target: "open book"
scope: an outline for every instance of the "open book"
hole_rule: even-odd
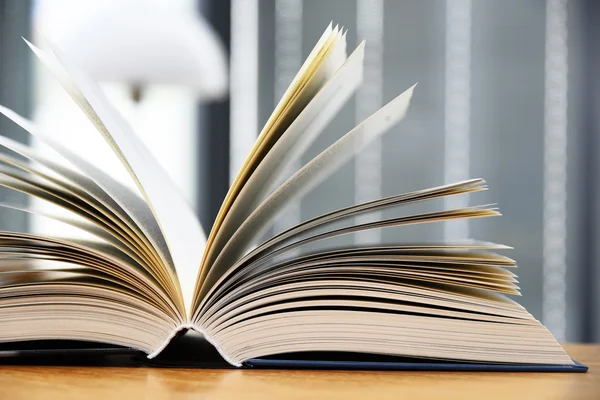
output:
[[[345,32],[329,25],[272,113],[229,191],[207,238],[193,211],[179,195],[161,167],[97,87],[55,49],[42,50],[30,44],[37,57],[51,71],[115,153],[135,184],[136,191],[122,184],[29,121],[6,108],[0,108],[2,114],[60,154],[64,162],[58,162],[41,151],[1,136],[0,185],[67,209],[68,216],[31,205],[4,204],[0,206],[59,220],[88,234],[87,239],[4,231],[0,232],[0,342],[60,339],[109,343],[143,351],[151,358],[159,354],[179,332],[192,329],[203,335],[231,365],[238,366],[275,356],[313,352],[365,353],[433,361],[517,365],[573,366],[572,360],[544,326],[505,294],[519,294],[513,260],[494,252],[508,247],[476,241],[334,245],[331,239],[368,230],[500,215],[496,209],[484,206],[413,214],[405,211],[415,203],[486,190],[484,180],[477,179],[401,194],[332,211],[262,240],[282,210],[321,183],[368,144],[403,119],[408,109],[414,87],[399,95],[287,178],[283,173],[296,163],[362,82],[364,42],[347,57]],[[386,210],[395,216],[357,224],[356,217]]]

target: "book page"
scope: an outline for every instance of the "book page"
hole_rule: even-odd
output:
[[[40,258],[20,260],[0,260],[0,267],[4,272],[0,278],[0,296],[2,300],[2,329],[0,333],[0,342],[15,342],[25,340],[81,340],[115,344],[149,353],[159,347],[176,325],[176,321],[164,311],[157,298],[151,298],[138,291],[140,283],[119,278],[92,268],[82,267],[73,268],[61,260],[49,260]],[[41,244],[36,240],[31,244]]]
[[[30,233],[7,231],[0,231],[0,261],[5,260],[10,264],[5,267],[0,267],[0,272],[4,272],[8,268],[13,268],[15,262],[22,260],[50,260],[59,261],[70,264],[70,268],[90,269],[102,274],[107,275],[108,279],[117,279],[134,291],[138,297],[146,299],[150,306],[158,306],[164,315],[175,320],[181,320],[181,315],[178,305],[173,302],[174,294],[166,291],[164,282],[154,273],[144,267],[144,262],[128,247],[116,242],[112,236],[108,235],[100,229],[99,225],[68,217],[48,215],[45,211],[37,215],[43,218],[52,218],[64,224],[68,224],[77,229],[61,236],[49,236]],[[30,206],[13,206],[0,204],[4,207],[9,207],[18,212],[33,212],[37,214],[37,210]],[[33,193],[25,187],[21,187],[25,193]]]
[[[135,261],[114,247],[98,240],[88,240],[70,237],[52,238],[31,234],[0,231],[0,242],[2,246],[17,249],[22,259],[27,259],[31,250],[35,249],[38,255],[71,263],[74,268],[90,268],[138,286],[135,289],[139,296],[156,299],[157,293],[164,293],[159,290],[160,285],[152,276],[136,265]],[[161,298],[165,305],[171,301],[163,294]],[[60,252],[55,248],[60,245]],[[156,290],[147,290],[152,287]]]
[[[203,257],[195,293],[199,290],[199,286],[208,272],[208,269],[217,256],[227,238],[220,240],[215,246],[215,241],[220,231],[222,223],[243,186],[274,143],[295,118],[314,96],[318,90],[336,70],[331,68],[321,68],[324,60],[335,47],[335,43],[343,36],[337,26],[332,30],[331,23],[316,45],[285,93],[259,135],[249,155],[230,188],[216,218],[208,239],[206,251]],[[338,63],[343,63],[345,56]],[[194,301],[198,295],[194,294]]]
[[[390,227],[446,221],[455,219],[478,218],[497,216],[501,215],[497,210],[483,207],[470,207],[466,208],[454,209],[428,213],[418,214],[395,218],[379,220],[326,231],[322,233],[310,236],[287,245],[269,253],[267,257],[271,258],[277,255],[304,245],[331,238],[372,229],[382,229]]]
[[[221,345],[220,350],[231,364],[240,366],[246,361],[284,353],[328,351],[381,354],[430,360],[487,363],[574,365],[574,363],[547,329],[530,315],[522,315],[520,319],[501,316],[506,322],[451,318],[428,315],[427,305],[419,307],[418,314],[401,310],[396,311],[386,305],[402,303],[398,300],[388,301],[369,301],[365,309],[360,309],[358,302],[349,300],[327,300],[336,305],[332,307],[322,305],[327,302],[319,299],[293,299],[273,312],[251,317],[252,311],[237,315],[237,322],[231,325],[221,324],[215,330],[215,340]],[[336,281],[334,289],[325,281],[316,296],[327,296],[329,291],[339,298],[347,291],[357,298],[365,293],[360,290],[349,290]],[[373,285],[376,294],[390,288],[381,289]],[[253,306],[262,307],[257,301]],[[442,307],[451,305],[446,302]]]
[[[71,222],[72,218],[54,216],[53,219],[69,224],[93,235],[106,241],[138,261],[137,268],[143,273],[149,274],[161,284],[161,290],[171,297],[177,297],[173,287],[169,285],[168,277],[161,273],[148,258],[146,253],[134,244],[126,239],[126,234],[119,230],[119,227],[114,226],[111,220],[103,215],[93,208],[86,208],[82,201],[68,192],[41,182],[34,183],[29,179],[13,172],[2,170],[2,176],[0,176],[0,185],[30,195],[68,211],[82,218],[82,221],[76,220]],[[2,204],[16,210],[37,212],[29,206],[13,206]],[[47,236],[49,240],[58,238],[58,236]],[[181,312],[181,303],[177,309]],[[44,212],[38,215],[46,215]]]
[[[391,207],[395,207],[415,202],[421,202],[445,196],[470,193],[488,189],[483,185],[484,181],[481,178],[471,180],[402,194],[355,205],[338,210],[330,212],[301,223],[278,234],[261,244],[246,255],[237,264],[239,265],[253,258],[265,255],[282,245],[300,237],[311,236],[318,228],[325,230],[334,223],[358,216],[362,214],[378,210],[383,210]]]
[[[279,254],[286,251],[277,252],[282,247],[304,239],[314,237],[325,232],[336,230],[340,232],[339,223],[350,219],[352,226],[348,226],[344,229],[353,228],[353,218],[358,215],[376,210],[382,210],[392,207],[397,207],[416,202],[421,202],[445,196],[471,193],[486,190],[485,182],[481,179],[473,179],[467,181],[406,193],[351,206],[324,214],[303,222],[276,235],[255,248],[238,261],[224,273],[215,285],[217,286],[238,269],[242,267],[246,269],[267,259],[271,260]],[[349,253],[360,252],[373,252],[379,249],[383,250],[397,247],[383,246],[366,248],[362,246],[346,247],[338,250]],[[508,246],[481,242],[476,242],[476,246],[484,246],[495,249],[506,249]],[[468,240],[460,244],[456,242],[452,243],[453,246],[461,246],[466,249],[475,246],[475,242]],[[413,245],[417,248],[429,247],[433,244],[418,243]],[[309,257],[306,249],[302,249],[300,257]],[[450,244],[441,242],[438,246],[447,249]],[[329,247],[328,250],[335,254],[335,250]],[[297,246],[291,246],[290,249],[297,249]]]
[[[241,298],[254,295],[261,289],[280,287],[282,283],[303,282],[324,278],[328,275],[338,278],[354,276],[354,279],[365,280],[370,274],[372,279],[387,277],[394,279],[410,279],[415,283],[424,284],[433,277],[438,283],[461,284],[465,280],[480,286],[489,285],[485,289],[501,292],[507,290],[512,294],[518,294],[516,275],[503,268],[516,268],[515,261],[493,253],[481,252],[479,244],[471,248],[460,245],[447,244],[442,251],[432,249],[422,245],[423,251],[412,245],[409,250],[402,250],[403,246],[394,246],[379,254],[358,249],[352,254],[343,254],[325,251],[282,261],[272,265],[259,265],[251,264],[219,286],[217,291],[211,295],[211,300],[200,321],[204,329],[208,328],[205,323],[216,315],[223,314],[227,309],[238,310],[241,305],[235,302]],[[499,246],[485,246],[489,250],[497,249]]]
[[[227,269],[209,289],[206,298],[210,297],[211,302],[203,304],[202,313],[206,312],[207,305],[215,302],[225,288],[221,285],[224,281],[229,281],[234,273],[239,272],[239,268],[243,265],[243,275],[246,279],[249,274],[256,273],[261,274],[279,265],[284,265],[288,263],[295,264],[305,260],[319,260],[324,263],[327,258],[341,257],[340,253],[344,253],[348,256],[359,260],[359,255],[363,255],[367,258],[373,256],[377,252],[375,248],[370,251],[361,246],[341,248],[330,248],[301,252],[300,256],[285,257],[286,252],[291,250],[296,251],[303,246],[340,236],[372,229],[380,229],[426,223],[439,222],[455,219],[491,217],[501,215],[495,210],[477,207],[472,207],[422,214],[417,214],[334,229],[293,242],[243,264],[239,263]],[[488,254],[478,253],[476,259],[468,253],[460,253],[451,257],[452,260],[446,262],[462,263],[474,265],[483,265],[514,266],[515,262],[510,258],[492,253]],[[443,252],[434,253],[430,251],[425,255],[414,252],[420,248],[427,248],[427,245],[412,245],[415,249],[404,256],[407,260],[415,257],[432,262],[443,263],[443,260],[450,260],[450,256],[442,257]],[[381,246],[382,251],[398,251],[403,246]],[[485,245],[479,244],[478,246],[490,249],[501,249],[505,246],[490,244]],[[444,250],[452,250],[452,245],[446,245]],[[473,245],[463,244],[462,248],[467,249]],[[458,245],[453,245],[456,251]]]
[[[206,237],[194,212],[180,195],[164,170],[153,157],[142,141],[138,138],[129,125],[110,104],[96,84],[90,80],[68,61],[66,57],[55,49],[53,53],[43,51],[29,44],[37,56],[56,77],[80,108],[85,113],[113,150],[131,176],[146,200],[161,230],[173,261],[172,266],[165,259],[165,264],[176,270],[177,274],[175,278],[182,290],[182,296],[188,309],[191,302],[191,295],[194,285],[194,279],[200,263],[206,241]]]
[[[133,230],[132,236],[140,241],[139,245],[149,256],[153,260],[152,264],[161,269],[158,273],[167,291],[176,297],[175,301],[180,304],[182,315],[184,310],[182,299],[179,299],[179,287],[172,277],[173,270],[164,267],[173,264],[166,244],[154,217],[146,202],[130,189],[114,179],[103,171],[52,139],[51,135],[41,131],[36,125],[10,110],[0,106],[0,112],[17,124],[30,134],[40,139],[88,177],[84,176],[45,157],[38,151],[4,137],[0,137],[0,145],[18,153],[45,166],[64,178],[72,184],[68,189],[71,194],[81,198],[80,206],[86,205],[86,197],[90,196],[98,202],[94,205],[80,211],[102,212],[105,207],[115,215],[109,217],[116,226],[124,224],[123,229],[128,227]],[[29,194],[39,197],[44,198],[44,192],[34,187],[29,189]],[[70,211],[78,211],[71,207]]]
[[[82,231],[101,239],[115,247],[135,261],[146,271],[149,271],[142,266],[149,261],[131,248],[132,247],[119,240],[112,234],[108,233],[105,229],[94,223],[82,218],[75,218],[52,212],[30,204],[26,205],[13,204],[4,202],[0,202],[0,207],[32,214],[38,217],[48,218],[76,228]]]
[[[312,160],[287,180],[258,207],[252,213],[244,222],[225,247],[213,265],[210,272],[202,286],[199,298],[203,302],[204,297],[211,287],[242,255],[254,238],[262,233],[275,216],[291,201],[300,197],[315,187],[334,172],[373,140],[378,138],[393,126],[404,118],[408,109],[414,88],[414,85],[372,115]]]
[[[39,139],[68,161],[76,170],[65,166],[47,157],[39,150],[0,135],[0,145],[49,169],[64,179],[62,185],[68,185],[69,189],[84,197],[91,197],[114,213],[120,220],[137,233],[141,240],[148,239],[156,239],[164,242],[150,210],[145,201],[130,189],[113,178],[52,139],[50,135],[40,130],[37,126],[0,105],[0,112],[31,134]],[[165,245],[147,242],[150,251],[156,252],[155,247],[162,247],[166,249]]]
[[[364,41],[353,53],[297,117],[260,163],[241,190],[237,198],[226,215],[214,242],[215,252],[228,240],[242,223],[263,200],[274,187],[282,173],[289,165],[298,159],[323,130],[355,91],[362,81],[363,75]]]

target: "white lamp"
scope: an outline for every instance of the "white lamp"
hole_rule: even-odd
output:
[[[59,1],[39,1],[34,20],[35,29],[54,43],[80,66],[86,73],[99,82],[112,82],[125,83],[136,89],[149,84],[172,84],[192,88],[200,99],[213,99],[222,97],[227,91],[227,66],[225,50],[214,30],[190,5],[182,1],[171,3],[157,1],[123,0],[119,1]]]
[[[36,0],[33,19],[34,35],[40,34],[58,47],[88,75],[99,82],[110,100],[133,126],[188,200],[193,204],[197,195],[197,137],[199,121],[196,99],[211,100],[225,96],[228,88],[228,72],[225,49],[214,30],[196,11],[196,0]],[[108,161],[114,157],[102,139],[93,132],[93,128],[52,77],[40,70],[36,87],[36,105],[34,119],[44,129],[58,136],[75,151],[100,165],[112,176],[135,188],[121,166]],[[55,232],[62,227],[32,218],[32,229],[37,232]],[[146,86],[143,101],[139,101],[141,89]],[[83,133],[91,129],[90,135]]]

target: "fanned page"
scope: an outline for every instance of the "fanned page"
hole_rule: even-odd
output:
[[[68,61],[66,56],[55,54],[60,52],[56,49],[52,52],[43,52],[31,44],[30,46],[46,67],[55,75],[69,94],[94,125],[117,155],[143,195],[157,222],[168,247],[172,261],[166,257],[162,260],[175,272],[173,278],[181,288],[187,311],[190,310],[194,279],[206,242],[206,237],[195,214],[189,205],[182,198],[162,167],[159,166],[144,144],[133,132],[128,124],[108,102],[95,83],[90,80]]]
[[[249,177],[257,167],[273,145],[295,118],[310,101],[318,90],[345,59],[345,37],[337,26],[333,30],[330,24],[291,83],[258,137],[247,159],[232,184],[220,209],[208,239],[206,250],[202,260],[194,298],[196,299],[204,278],[223,245],[228,239],[225,234],[232,230],[228,227],[220,229],[229,211]],[[240,222],[230,220],[232,225]]]
[[[313,190],[374,140],[381,138],[406,116],[416,86],[407,89],[285,178],[283,172],[297,163],[363,81],[364,41],[347,57],[344,29],[328,26],[265,125],[225,199],[207,240],[191,208],[182,199],[165,173],[120,115],[109,105],[102,92],[56,50],[43,51],[30,45],[103,137],[139,190],[126,187],[33,123],[1,106],[0,113],[48,146],[38,150],[8,138],[0,137],[0,186],[38,198],[45,206],[1,203],[13,213],[32,214],[73,228],[78,235],[48,235],[0,230],[0,342],[51,339],[72,339],[117,344],[145,352],[150,357],[156,356],[181,329],[197,329],[231,365],[266,365],[283,360],[327,358],[332,353],[364,353],[448,362],[572,367],[573,362],[545,327],[508,295],[520,295],[514,260],[500,254],[507,246],[467,239],[452,241],[381,242],[376,244],[346,244],[353,234],[370,230],[407,229],[416,224],[437,224],[451,220],[500,216],[493,204],[453,209],[440,208],[439,198],[476,194],[488,188],[480,178],[395,195],[326,212],[260,241],[286,206]],[[55,152],[59,159],[48,156],[47,151]]]
[[[396,98],[316,157],[287,180],[256,208],[242,224],[225,246],[211,267],[203,284],[203,289],[200,293],[200,299],[204,299],[205,294],[214,284],[243,254],[253,240],[266,230],[280,211],[290,202],[300,197],[315,187],[369,143],[387,131],[395,124],[404,118],[412,95],[413,87]]]
[[[414,224],[437,223],[455,219],[494,217],[501,214],[491,205],[419,213],[401,212],[413,203],[427,203],[445,196],[464,195],[486,190],[485,181],[478,179],[407,193],[352,206],[313,218],[276,235],[262,244],[256,242],[286,206],[312,190],[352,157],[403,119],[409,106],[414,86],[391,101],[298,170],[278,187],[274,185],[290,159],[295,160],[323,129],[362,80],[362,44],[313,96],[307,104],[294,105],[294,97],[284,97],[267,123],[226,199],[210,237],[196,291],[192,322],[231,364],[240,366],[249,360],[264,357],[313,357],[315,352],[360,352],[442,360],[496,363],[573,365],[572,361],[548,331],[517,303],[503,295],[520,295],[516,276],[507,269],[516,267],[515,261],[494,252],[504,250],[506,246],[468,240],[446,243],[382,243],[376,246],[332,245],[330,240],[367,230],[407,227]],[[268,140],[272,123],[285,108],[302,108],[273,143]],[[297,76],[286,93],[294,91],[298,81],[310,80],[311,64],[318,60],[319,46],[328,47],[323,37],[301,70],[310,76]],[[354,217],[384,210],[398,215],[357,225]]]
[[[32,123],[19,116],[10,110],[0,106],[0,112],[9,118],[29,133],[42,140],[81,171],[84,175],[59,164],[30,148],[6,137],[0,137],[0,145],[35,162],[55,172],[67,182],[59,181],[47,176],[42,176],[56,184],[64,186],[76,195],[93,202],[92,206],[103,208],[108,208],[108,212],[114,214],[112,218],[115,224],[120,225],[132,235],[132,240],[140,251],[145,252],[146,259],[159,275],[161,282],[173,298],[180,301],[178,307],[183,315],[184,307],[178,294],[179,289],[172,279],[172,271],[164,269],[164,265],[172,264],[166,244],[154,217],[146,202],[130,190],[95,166],[91,164],[56,141],[50,135],[43,132]],[[22,163],[16,165],[12,164],[22,169],[28,168]],[[35,190],[36,186],[32,186],[30,190]],[[38,175],[39,171],[33,171]]]
[[[0,165],[0,185],[36,197],[46,205],[44,209],[7,203],[0,206],[19,212],[36,214],[38,218],[49,218],[71,227],[78,235],[74,237],[43,236],[20,232],[3,232],[0,238],[1,265],[0,296],[9,306],[2,308],[3,333],[0,341],[60,338],[108,342],[142,350],[150,354],[157,354],[179,330],[190,327],[188,318],[194,282],[206,240],[194,213],[178,194],[164,172],[124,121],[108,104],[100,91],[78,71],[51,51],[43,51],[31,45],[32,49],[56,77],[103,137],[131,177],[142,197],[54,139],[52,135],[8,109],[0,107],[0,112],[29,133],[40,139],[62,159],[60,164],[39,151],[7,138],[1,138],[0,145],[17,156],[2,153],[0,160],[8,166]],[[13,298],[19,297],[28,293],[28,306],[17,308]],[[25,329],[19,316],[24,311],[40,317],[28,319]],[[47,211],[48,206],[58,208],[60,212]]]

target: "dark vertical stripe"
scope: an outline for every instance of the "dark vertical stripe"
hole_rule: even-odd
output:
[[[598,154],[600,147],[600,81],[597,76],[600,69],[600,3],[596,0],[582,0],[580,21],[582,44],[582,90],[582,102],[581,113],[584,145],[581,166],[582,180],[587,183],[584,187],[585,193],[581,196],[583,213],[587,217],[582,219],[583,226],[582,261],[581,287],[583,295],[581,305],[584,311],[582,321],[582,341],[587,342],[600,342],[600,248],[599,244],[600,236],[600,213],[599,209],[600,193],[600,162]]]
[[[20,37],[30,37],[31,21],[31,5],[29,0],[0,0],[0,104],[10,108],[22,115],[29,116],[31,109],[31,95],[32,89],[30,85],[33,81],[33,74],[31,68],[31,60],[28,48]],[[0,230],[26,231],[28,222],[24,213],[13,212],[8,209],[1,209],[0,214]],[[27,141],[27,134],[6,118],[0,116],[0,134],[23,142]],[[12,203],[25,203],[26,195],[8,188],[0,188],[0,201]]]
[[[197,154],[198,160],[198,201],[197,210],[203,226],[207,234],[210,229],[227,192],[229,184],[229,118],[230,106],[229,97],[222,100],[199,105],[198,110],[199,119],[198,124],[198,150]],[[205,18],[210,22],[221,38],[229,55],[230,49],[230,34],[231,4],[230,0],[200,0],[199,5],[200,9]]]

